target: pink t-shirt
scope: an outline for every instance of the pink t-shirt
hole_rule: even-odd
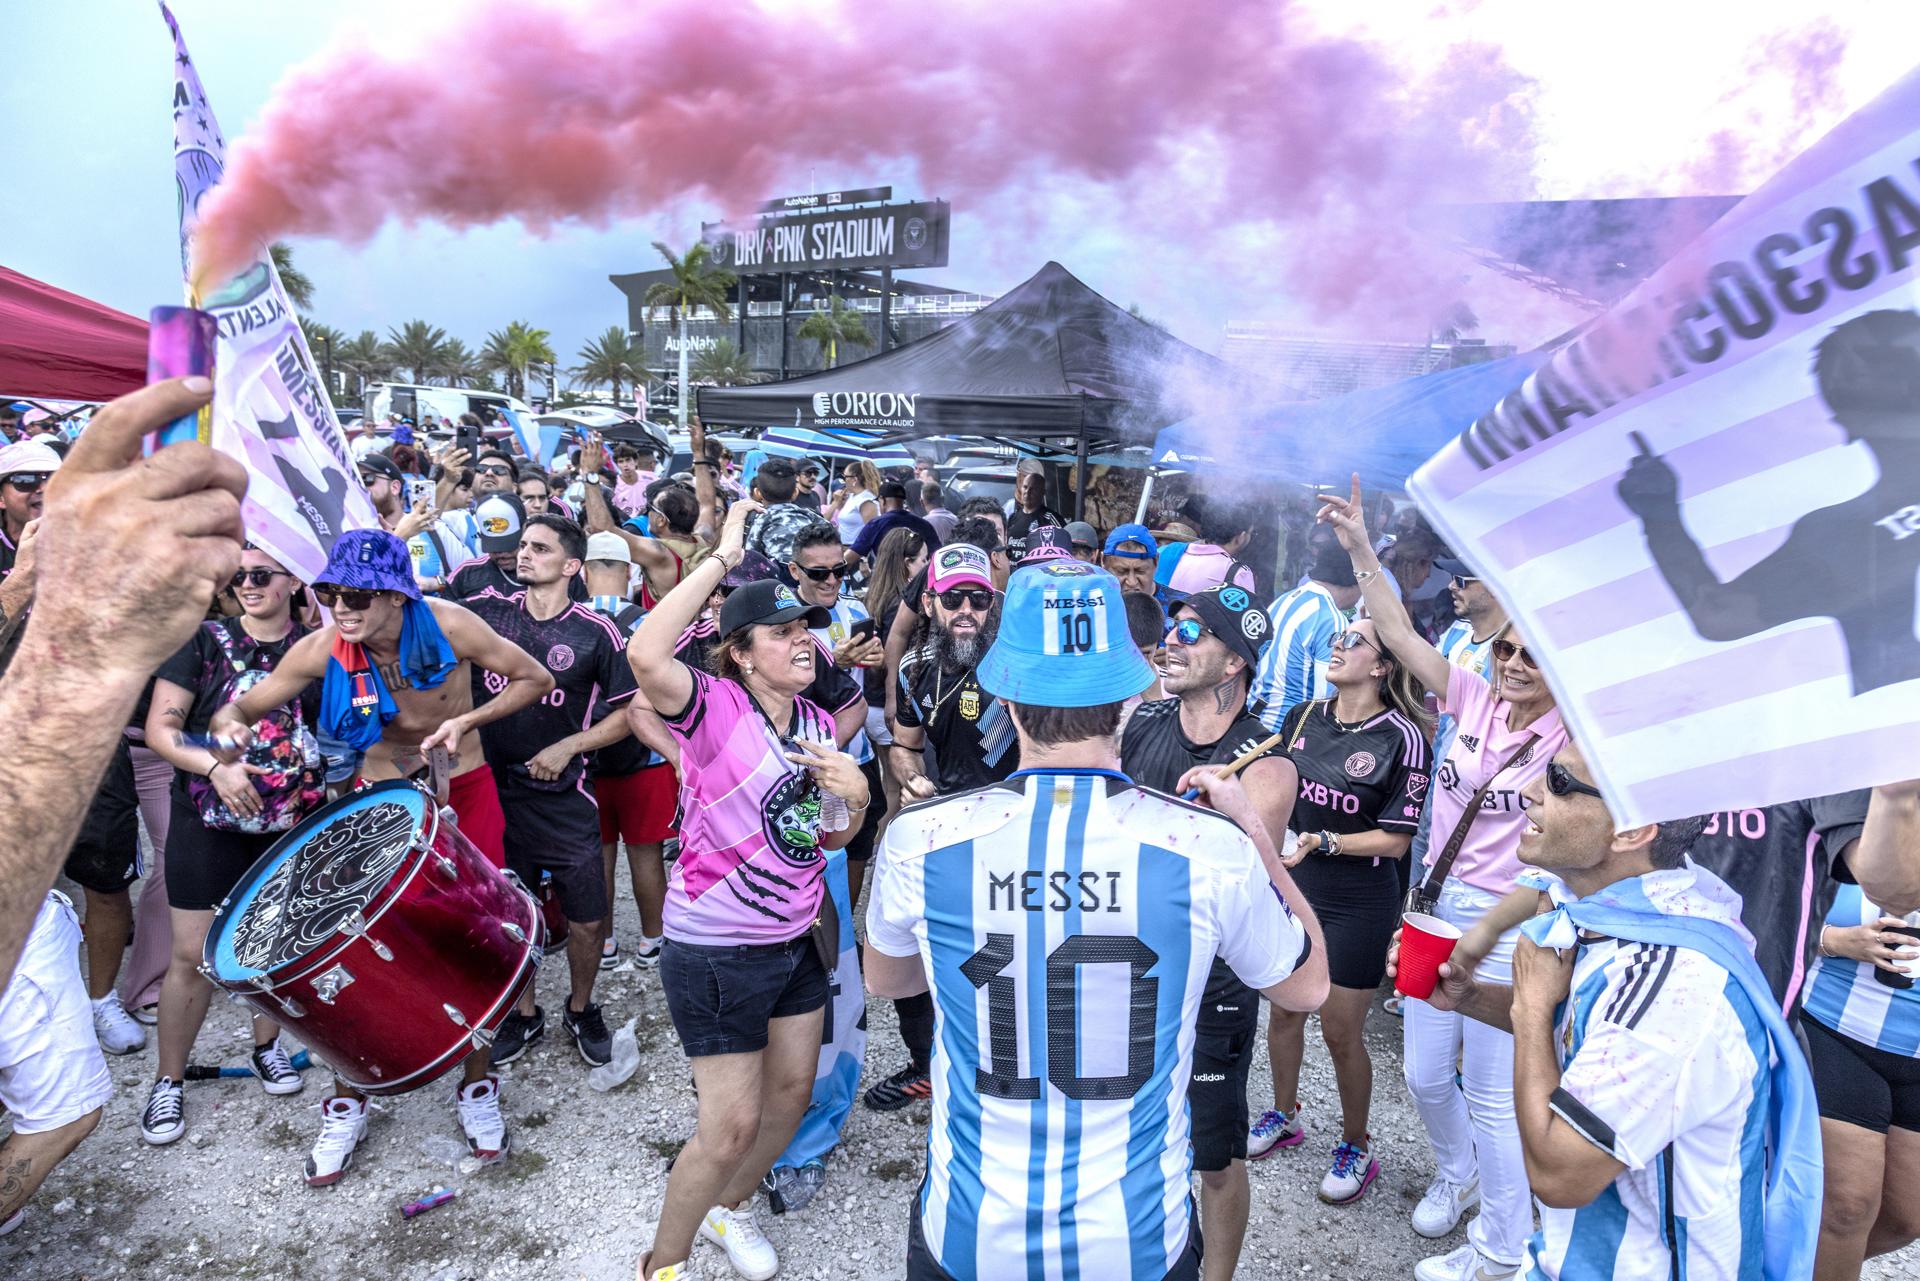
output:
[[[710,945],[779,943],[803,935],[819,912],[824,864],[820,848],[820,790],[806,773],[788,761],[771,724],[741,685],[695,670],[695,693],[683,713],[665,722],[680,744],[681,851],[670,872],[663,917],[666,936],[681,942]],[[799,697],[787,737],[831,744],[834,732],[833,718]]]
[[[1521,866],[1516,855],[1524,827],[1522,789],[1544,774],[1552,758],[1569,740],[1556,708],[1516,733],[1507,727],[1509,706],[1486,679],[1464,668],[1450,666],[1448,688],[1440,708],[1457,719],[1457,730],[1446,756],[1433,778],[1428,866],[1437,861],[1477,789],[1536,732],[1540,738],[1522,758],[1501,773],[1482,801],[1482,810],[1467,833],[1449,875],[1492,894],[1503,895],[1512,890]]]
[[[1248,591],[1255,590],[1255,580],[1251,570],[1223,548],[1214,544],[1195,543],[1190,545],[1174,566],[1168,582],[1168,590],[1180,596],[1190,595],[1225,584],[1231,575],[1234,584]]]
[[[645,488],[655,480],[654,472],[640,471],[632,484],[616,479],[614,487],[614,506],[631,516],[645,516]]]

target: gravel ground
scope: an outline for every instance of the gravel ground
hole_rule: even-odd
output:
[[[138,1118],[153,1071],[153,1049],[110,1061],[118,1090],[98,1130],[41,1188],[21,1229],[0,1241],[0,1277],[25,1281],[174,1277],[463,1281],[490,1278],[628,1281],[665,1189],[665,1164],[689,1135],[695,1111],[688,1077],[653,971],[620,970],[603,976],[598,992],[611,1027],[635,1018],[643,1062],[634,1079],[606,1095],[593,1091],[555,1016],[565,983],[563,967],[549,966],[539,982],[550,1030],[544,1043],[502,1073],[515,1152],[505,1164],[462,1175],[430,1156],[427,1146],[462,1145],[447,1082],[389,1101],[374,1117],[348,1176],[332,1189],[308,1189],[300,1176],[328,1079],[311,1070],[302,1094],[271,1099],[246,1079],[188,1085],[188,1136],[168,1148],[150,1148],[139,1139]],[[1408,1277],[1417,1259],[1458,1246],[1463,1233],[1434,1244],[1414,1235],[1406,1220],[1431,1174],[1431,1158],[1399,1076],[1399,1022],[1376,1010],[1368,1029],[1377,1072],[1373,1132],[1383,1173],[1360,1205],[1334,1209],[1316,1199],[1337,1106],[1328,1058],[1310,1029],[1303,1092],[1309,1111],[1309,1143],[1252,1167],[1254,1211],[1239,1276]],[[928,1107],[888,1114],[855,1108],[821,1194],[803,1213],[761,1219],[781,1252],[783,1278],[901,1278],[909,1200],[923,1172]],[[243,1009],[220,999],[201,1036],[194,1060],[244,1064],[248,1024]],[[890,1072],[900,1054],[890,1001],[870,1004],[869,1073]],[[1920,1275],[1920,1246],[1868,1265],[1870,1281]],[[440,1184],[458,1187],[457,1200],[409,1222],[399,1205]],[[702,1243],[694,1257],[707,1281],[732,1277],[720,1253]],[[1265,1093],[1265,1047],[1251,1077],[1254,1107]],[[631,902],[621,900],[622,938],[638,933]]]

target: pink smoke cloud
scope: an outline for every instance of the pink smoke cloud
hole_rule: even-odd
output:
[[[834,14],[814,7],[777,16],[749,6],[665,0],[644,7],[608,2],[579,15],[496,2],[468,13],[427,43],[432,55],[397,60],[361,43],[335,47],[284,79],[254,129],[235,146],[226,180],[206,204],[195,247],[196,279],[219,280],[261,242],[296,234],[363,244],[389,221],[433,220],[458,228],[517,218],[537,232],[569,220],[600,226],[704,200],[731,214],[783,189],[810,163],[836,173],[917,173],[921,189],[981,207],[997,196],[1016,212],[1069,185],[1100,189],[1116,219],[1184,231],[1194,247],[1218,238],[1273,247],[1272,278],[1319,315],[1445,305],[1449,282],[1426,279],[1405,214],[1420,203],[1521,198],[1531,193],[1534,129],[1531,84],[1484,44],[1423,51],[1420,66],[1374,42],[1317,31],[1290,0],[1216,0],[1177,6],[1150,0],[1064,0],[1011,17],[998,9],[871,2]],[[1205,193],[1164,191],[1165,177],[1199,146],[1218,158]]]

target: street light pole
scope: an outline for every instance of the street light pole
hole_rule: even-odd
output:
[[[323,352],[323,366],[327,397],[330,407],[334,404],[335,391],[333,369],[333,362],[330,337],[324,334],[318,336],[318,341],[322,344]]]

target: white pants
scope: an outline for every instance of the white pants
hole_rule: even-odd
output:
[[[1439,1175],[1461,1185],[1480,1178],[1481,1207],[1468,1230],[1468,1239],[1488,1258],[1511,1264],[1520,1263],[1533,1228],[1533,1207],[1515,1113],[1513,1084],[1514,1044],[1512,1035],[1453,1012],[1441,1011],[1422,1000],[1408,999],[1403,1004],[1404,1050],[1403,1063],[1406,1082],[1434,1149]],[[1446,881],[1435,910],[1438,916],[1464,929],[1478,921],[1500,900],[1451,877]],[[1506,933],[1476,971],[1478,981],[1510,985],[1516,930]]]
[[[0,1102],[12,1116],[16,1134],[44,1133],[71,1123],[104,1106],[112,1096],[112,1081],[93,1027],[91,1007],[79,966],[81,931],[70,901],[57,892],[50,892],[42,904],[15,969],[0,996]]]

